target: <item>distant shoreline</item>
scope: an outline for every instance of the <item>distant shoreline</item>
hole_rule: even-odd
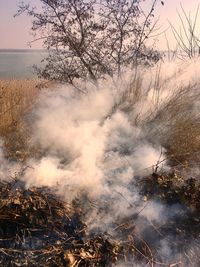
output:
[[[48,54],[47,50],[37,49],[0,49],[0,78],[18,78],[16,79],[23,78],[31,78],[36,76],[36,75],[33,69],[33,66],[38,65],[36,66],[41,67],[45,64],[41,62]]]
[[[8,49],[0,48],[0,53],[39,53],[37,52],[41,53],[42,52],[46,53],[49,51],[45,49]]]

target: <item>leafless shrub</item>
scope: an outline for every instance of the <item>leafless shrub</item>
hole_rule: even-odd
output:
[[[32,31],[40,36],[34,40],[42,39],[44,45],[50,52],[49,56],[45,59],[46,65],[44,69],[35,68],[41,78],[68,83],[74,85],[78,90],[85,79],[91,79],[96,85],[99,78],[103,78],[108,75],[112,77],[115,73],[119,78],[123,70],[127,66],[131,67],[143,62],[157,61],[160,57],[159,52],[147,48],[146,44],[146,40],[151,37],[152,32],[156,31],[156,22],[158,21],[153,22],[154,10],[158,1],[154,0],[147,14],[142,10],[140,1],[132,0],[106,0],[74,1],[76,0],[66,1],[61,0],[55,1],[40,0],[42,6],[41,10],[34,8],[29,4],[23,3],[19,5],[19,9],[17,14],[26,13],[33,18]]]

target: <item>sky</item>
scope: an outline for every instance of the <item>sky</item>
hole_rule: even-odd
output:
[[[16,12],[17,8],[17,4],[21,1],[19,0],[0,0],[0,48],[13,48],[20,49],[29,48],[28,44],[32,39],[30,28],[31,28],[31,19],[24,14],[18,17],[14,18],[13,16]],[[197,8],[197,7],[200,2],[199,0],[164,0],[164,6],[161,5],[159,0],[156,9],[155,16],[160,18],[158,25],[160,29],[158,33],[166,32],[167,38],[171,47],[175,42],[172,34],[171,33],[168,20],[176,27],[179,27],[180,24],[176,10],[176,9],[180,10],[180,1],[187,12],[191,11],[192,16]],[[160,35],[155,38],[157,39],[156,44],[159,48],[164,49],[166,46],[166,40],[165,35]],[[31,3],[38,7],[40,0],[24,0],[24,2]],[[31,48],[37,49],[38,48],[42,48],[42,42],[38,42],[32,44]],[[153,0],[146,0],[145,5],[150,6]],[[199,29],[200,27],[200,18],[199,20]]]

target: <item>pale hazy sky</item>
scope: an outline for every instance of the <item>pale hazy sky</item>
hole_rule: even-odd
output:
[[[17,4],[21,0],[0,0],[0,48],[28,48],[28,42],[32,40],[32,36],[30,35],[31,19],[24,15],[14,18],[13,17],[17,9]],[[172,24],[178,27],[179,24],[176,9],[180,9],[180,1],[187,12],[191,11],[191,14],[194,14],[197,7],[200,2],[200,0],[163,0],[165,4],[163,7],[159,2],[156,9],[156,16],[160,17],[159,25],[161,26],[161,32],[167,29],[169,25],[168,20],[172,21]],[[166,43],[164,36],[160,36],[158,46],[160,47],[164,47]],[[26,0],[23,2],[31,2],[37,6],[40,0]],[[168,37],[169,41],[173,46],[173,39],[168,29]],[[36,43],[32,45],[32,48],[41,48],[41,43]],[[152,0],[146,0],[146,4],[150,5],[152,2]],[[200,32],[200,19],[199,21],[199,34]]]

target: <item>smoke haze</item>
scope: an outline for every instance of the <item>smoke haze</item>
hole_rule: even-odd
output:
[[[158,163],[163,162],[158,167],[167,170],[171,169],[165,162],[165,150],[159,142],[152,137],[152,127],[160,127],[161,122],[153,119],[168,102],[185,87],[199,83],[199,64],[195,62],[180,64],[172,62],[147,70],[137,70],[142,78],[140,98],[132,99],[132,105],[129,111],[119,104],[119,108],[113,109],[122,94],[127,91],[127,82],[123,87],[120,83],[120,88],[116,88],[109,80],[101,82],[99,91],[90,87],[87,94],[79,95],[69,86],[61,86],[56,90],[43,92],[35,109],[31,115],[33,133],[32,144],[39,150],[39,156],[31,159],[27,162],[28,167],[22,178],[26,182],[26,186],[48,186],[57,188],[58,193],[68,201],[85,194],[95,203],[96,208],[87,212],[86,221],[90,230],[97,229],[108,232],[113,234],[113,223],[129,216],[135,216],[135,223],[141,234],[151,240],[152,236],[147,232],[148,228],[146,223],[142,223],[143,218],[149,222],[164,224],[171,217],[180,215],[182,208],[178,206],[168,207],[156,201],[147,201],[141,198],[136,185],[139,177],[146,176],[152,173]],[[164,260],[173,260],[178,257],[175,251],[171,251],[169,242],[161,238],[159,251]],[[5,176],[12,167],[6,162],[0,149],[0,177]],[[194,114],[199,109],[198,105],[194,105]],[[126,75],[126,81],[131,79],[130,75]],[[159,71],[159,87],[157,81]],[[138,116],[140,120],[136,123]]]

